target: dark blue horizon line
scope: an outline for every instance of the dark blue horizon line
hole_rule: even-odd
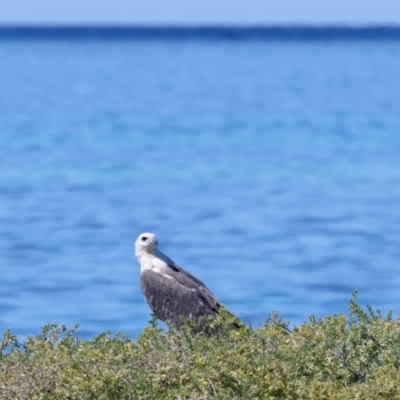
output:
[[[197,26],[127,25],[21,25],[0,25],[0,40],[38,40],[42,39],[59,40],[234,40],[318,40],[400,40],[400,25],[370,25],[362,26],[340,25],[259,25],[250,26],[202,25]]]

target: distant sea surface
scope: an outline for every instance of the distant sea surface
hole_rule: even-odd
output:
[[[320,318],[332,313],[347,313],[351,292],[358,289],[360,302],[399,315],[400,307],[400,44],[398,28],[385,28],[361,37],[332,35],[321,27],[311,38],[287,29],[286,37],[263,37],[228,35],[195,36],[195,31],[166,41],[163,33],[142,36],[102,37],[94,28],[91,35],[57,35],[55,28],[42,30],[40,35],[14,28],[0,28],[0,331],[10,328],[17,334],[35,334],[44,323],[81,324],[79,329],[86,337],[108,330],[138,335],[151,317],[140,290],[139,267],[133,253],[133,243],[140,233],[150,231],[158,235],[161,251],[204,281],[227,308],[255,326],[260,325],[272,310],[296,326],[313,313]]]

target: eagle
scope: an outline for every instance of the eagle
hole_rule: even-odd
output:
[[[181,328],[185,319],[192,320],[198,322],[200,328],[204,327],[204,317],[215,317],[220,313],[221,304],[203,282],[178,265],[158,249],[158,239],[153,233],[141,233],[135,243],[135,254],[141,267],[140,281],[142,292],[147,303],[155,315],[161,320],[167,323],[172,324],[178,328]]]

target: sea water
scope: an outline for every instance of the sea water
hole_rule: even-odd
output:
[[[371,40],[157,40],[74,40],[41,38],[36,40],[0,40],[0,331],[10,328],[16,333],[35,334],[44,323],[81,324],[79,329],[86,337],[108,330],[137,335],[150,320],[150,311],[141,294],[138,263],[134,256],[133,242],[140,233],[149,231],[158,235],[161,251],[205,282],[227,308],[256,327],[274,310],[293,325],[306,321],[311,312],[320,318],[332,313],[346,313],[352,292],[358,289],[360,302],[399,314],[400,304],[400,42]]]

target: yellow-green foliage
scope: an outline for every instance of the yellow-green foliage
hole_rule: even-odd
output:
[[[11,332],[6,332],[1,346],[0,367],[0,399],[89,399],[288,399],[343,400],[347,399],[384,400],[400,399],[400,320],[391,320],[390,315],[385,318],[370,308],[365,311],[353,299],[350,303],[350,316],[336,315],[319,320],[313,319],[289,332],[284,323],[276,316],[268,319],[262,328],[252,329],[246,327],[231,329],[233,317],[224,312],[223,317],[213,322],[217,335],[198,334],[189,322],[181,332],[162,330],[154,320],[134,341],[121,334],[112,337],[107,332],[90,340],[80,340],[75,333],[75,328],[71,330],[53,325],[47,325],[39,336],[27,338],[22,344]]]

